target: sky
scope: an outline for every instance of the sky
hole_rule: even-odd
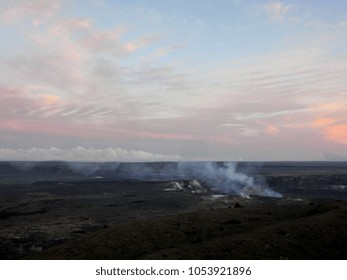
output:
[[[132,161],[203,160],[287,161],[347,160],[347,0],[272,1],[232,0],[173,0],[169,1],[149,0],[120,1],[116,0],[1,0],[0,8],[0,160]]]

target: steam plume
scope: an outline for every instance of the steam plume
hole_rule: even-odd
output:
[[[246,196],[254,195],[275,197],[282,198],[281,194],[269,188],[265,182],[257,181],[252,177],[237,171],[237,162],[225,162],[221,163],[211,162],[206,162],[193,164],[182,162],[178,164],[181,172],[194,174],[196,178],[203,181],[214,190],[226,194]]]
[[[184,180],[191,181],[198,180],[206,187],[220,193],[226,194],[246,196],[254,195],[276,197],[282,197],[282,195],[268,187],[266,183],[260,176],[251,177],[249,169],[246,174],[240,171],[236,162],[136,162],[62,162],[9,162],[0,164],[0,172],[23,173],[27,174],[36,173],[46,176],[47,175],[51,176],[55,175],[96,177],[114,180],[134,179],[141,181],[169,181]]]

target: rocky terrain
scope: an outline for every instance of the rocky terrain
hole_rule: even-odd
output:
[[[211,178],[199,177],[197,173],[184,172],[171,174],[173,163],[153,163],[150,167],[139,164],[89,164],[69,165],[60,162],[40,163],[17,163],[1,162],[0,167],[0,259],[30,258],[35,259],[346,259],[347,235],[347,163],[300,163],[296,163],[239,164],[233,173],[247,174],[246,183],[263,184],[284,197],[267,197],[244,193],[240,195],[224,194],[209,185]]]
[[[311,203],[290,202],[280,203],[266,199],[244,205],[242,200],[230,205],[223,203],[207,209],[151,218],[146,217],[137,219],[130,222],[116,224],[109,228],[76,240],[72,240],[30,256],[31,259],[346,259],[347,233],[346,221],[347,207],[346,202],[338,201],[326,203]]]

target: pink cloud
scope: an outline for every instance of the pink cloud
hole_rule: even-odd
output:
[[[61,23],[62,26],[69,30],[89,30],[92,28],[93,20],[90,18],[71,18]]]
[[[336,125],[331,125],[324,128],[324,131],[327,139],[330,141],[336,142],[347,145],[347,124],[334,124]]]
[[[118,53],[122,51],[120,42],[119,41],[120,39],[122,34],[126,32],[125,28],[118,27],[110,30],[104,31],[99,31],[95,30],[81,39],[81,42],[84,48],[88,49],[94,52],[110,52],[114,53],[114,52]]]
[[[67,119],[61,118],[57,120],[50,118],[43,118],[23,119],[7,117],[0,124],[0,129],[15,132],[24,132],[32,134],[41,134],[61,136],[99,138],[107,139],[128,138],[162,139],[163,140],[194,141],[199,141],[215,143],[232,144],[236,142],[229,136],[197,134],[187,133],[170,133],[145,131],[137,129],[130,129],[98,123],[90,124],[83,122],[70,121],[67,114]],[[56,101],[54,97],[53,99],[54,103]]]
[[[34,25],[38,25],[44,23],[58,13],[61,8],[66,0],[52,0],[48,1],[44,0],[33,0],[29,1],[25,0],[17,0],[13,1],[9,1],[8,5],[3,7],[3,10],[0,16],[2,21],[7,24],[12,24],[17,23],[21,20],[31,18]]]
[[[110,128],[110,127],[102,131],[101,133],[112,136],[116,133],[129,137],[154,139],[173,140],[203,141],[208,142],[218,143],[231,144],[236,142],[231,138],[226,136],[216,135],[203,135],[187,133],[173,133],[153,132],[149,132],[138,130],[132,130],[121,128]]]
[[[276,126],[270,124],[266,126],[266,133],[270,135],[274,135],[278,134],[279,130]]]
[[[312,124],[312,127],[317,128],[321,127],[325,127],[332,124],[336,122],[337,120],[333,118],[318,118],[314,120]]]
[[[44,106],[56,104],[61,100],[59,96],[53,95],[44,95],[42,96],[42,100],[41,102]]]
[[[35,98],[29,96],[27,91],[24,90],[17,87],[0,87],[0,114],[5,118],[9,114],[15,114],[22,111],[24,115],[27,109],[37,107]]]
[[[343,144],[347,144],[347,125],[343,123],[339,123],[339,120],[335,118],[327,117],[323,117],[325,118],[318,118],[314,120],[311,126],[316,129],[318,129],[325,138],[326,140]]]

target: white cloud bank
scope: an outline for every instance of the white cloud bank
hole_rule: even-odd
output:
[[[68,149],[61,149],[53,147],[46,149],[42,148],[22,149],[0,149],[0,160],[27,161],[44,161],[51,160],[74,161],[88,161],[107,162],[111,161],[130,162],[159,161],[167,161],[180,160],[181,158],[177,156],[154,154],[142,151],[134,150],[129,150],[118,148],[108,148],[100,149],[86,148],[78,146],[79,147]]]

